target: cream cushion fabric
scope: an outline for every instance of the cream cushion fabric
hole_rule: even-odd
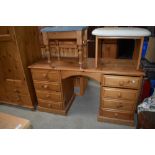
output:
[[[104,28],[98,28],[92,31],[92,34],[97,36],[106,37],[139,37],[150,36],[151,34],[152,33],[148,30],[143,28],[127,27],[106,27]]]

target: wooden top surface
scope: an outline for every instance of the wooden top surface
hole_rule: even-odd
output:
[[[47,60],[41,60],[30,66],[29,67],[29,68],[34,69],[34,68],[39,69],[49,69],[58,70],[75,71],[79,71],[91,73],[100,73],[107,74],[122,75],[139,76],[143,76],[144,74],[145,73],[141,70],[136,70],[135,64],[134,62],[130,60],[120,59],[109,59],[103,60],[97,69],[95,67],[94,59],[91,58],[87,59],[87,63],[84,64],[84,69],[80,69],[79,65],[78,64],[78,59],[72,58],[74,59],[63,59],[62,61],[52,60],[51,64],[48,63]]]
[[[31,125],[30,121],[19,117],[14,116],[4,113],[0,112],[0,129],[26,129],[31,127]]]

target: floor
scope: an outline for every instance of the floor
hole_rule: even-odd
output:
[[[120,125],[109,123],[98,122],[97,120],[97,116],[99,103],[99,85],[93,81],[89,81],[89,84],[83,97],[76,97],[69,111],[67,116],[62,116],[44,112],[35,111],[31,111],[26,109],[9,106],[4,105],[0,105],[0,112],[4,112],[10,114],[28,119],[31,121],[33,128],[38,129],[130,129],[135,127],[126,126],[124,125]]]

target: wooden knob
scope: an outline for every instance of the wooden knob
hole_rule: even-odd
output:
[[[135,80],[132,80],[132,83],[135,83]]]
[[[17,101],[21,100],[19,99],[21,98],[17,98]]]
[[[14,92],[18,92],[18,90],[16,89],[14,89]]]
[[[43,77],[46,77],[47,75],[48,74],[43,74]]]
[[[48,93],[46,96],[47,98],[51,96],[49,95]]]
[[[114,114],[117,118],[118,114],[117,113]]]
[[[51,104],[49,102],[48,107],[51,107]]]
[[[82,44],[83,42],[83,45],[86,45],[87,41],[85,40],[83,40]]]
[[[18,96],[16,98],[18,102],[20,100],[20,96]]]
[[[129,80],[127,81],[128,85],[131,81]]]
[[[123,105],[121,103],[116,107],[119,108],[123,107]]]
[[[121,93],[118,93],[117,97],[118,95],[119,99],[121,97]]]
[[[124,81],[120,81],[119,84],[121,86],[125,85],[124,84]]]
[[[48,85],[43,85],[43,88],[48,88]]]

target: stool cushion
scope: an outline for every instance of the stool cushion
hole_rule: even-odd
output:
[[[41,29],[41,32],[59,32],[72,31],[79,31],[83,30],[87,28],[87,26],[53,26],[49,27],[46,27]]]
[[[127,27],[107,27],[105,28],[98,28],[92,31],[92,34],[97,36],[106,37],[139,37],[150,36],[151,34],[152,33],[148,30],[143,28]]]

